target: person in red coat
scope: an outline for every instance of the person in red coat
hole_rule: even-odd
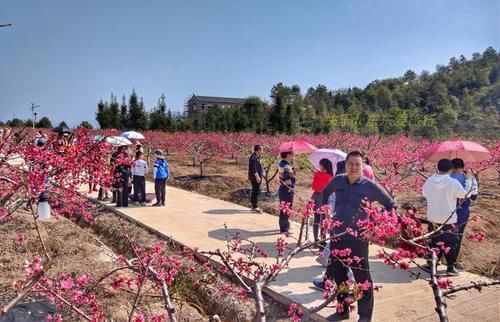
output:
[[[314,210],[316,211],[321,204],[322,200],[322,192],[323,190],[333,177],[333,167],[331,161],[325,158],[320,160],[319,165],[320,170],[314,173],[314,177],[312,182],[312,186],[313,194],[311,198],[315,203],[315,207]],[[316,243],[319,239],[319,229],[321,221],[324,219],[324,215],[314,212],[313,230],[314,240]]]

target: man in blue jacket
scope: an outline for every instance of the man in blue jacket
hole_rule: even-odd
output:
[[[163,152],[160,150],[156,150],[155,154],[156,160],[154,164],[154,168],[153,175],[155,181],[155,185],[156,203],[152,206],[165,206],[165,194],[166,182],[169,176],[169,168],[168,163],[165,159]]]
[[[469,219],[470,211],[471,200],[476,200],[478,191],[478,186],[477,181],[474,176],[467,176],[465,169],[465,164],[463,160],[459,158],[454,158],[456,159],[451,160],[453,167],[450,176],[451,177],[460,182],[460,183],[468,193],[470,197],[466,198],[462,200],[457,200],[457,205],[458,207],[456,211],[457,219],[458,239],[457,246],[455,250],[455,261],[454,261],[456,268],[463,269],[462,265],[457,262],[462,242],[464,231]],[[470,182],[466,180],[470,178]],[[467,182],[470,185],[466,185]]]
[[[323,204],[328,204],[328,198],[334,192],[336,197],[335,208],[335,220],[342,222],[341,226],[334,229],[333,234],[341,233],[349,228],[358,233],[357,220],[364,220],[368,217],[363,208],[363,201],[378,202],[386,209],[390,210],[396,207],[395,202],[381,186],[362,175],[364,163],[362,152],[354,151],[348,154],[346,158],[346,174],[336,175],[323,190]],[[330,242],[330,250],[351,248],[351,257],[358,256],[361,260],[358,266],[353,266],[352,271],[356,282],[361,283],[368,281],[372,283],[369,264],[368,242],[350,235],[345,235]],[[359,322],[371,321],[374,304],[373,286],[363,293],[363,297],[358,302]],[[349,279],[347,267],[337,258],[332,258],[326,272],[327,278],[334,279],[338,286]],[[343,310],[327,318],[328,321],[337,321],[349,319],[349,306],[344,304]],[[338,303],[343,303],[347,294],[339,294],[337,298]]]

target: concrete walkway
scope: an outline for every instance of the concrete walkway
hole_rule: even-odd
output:
[[[248,208],[235,204],[179,189],[167,186],[167,198],[166,207],[144,207],[131,205],[127,208],[118,208],[113,210],[187,246],[208,250],[226,249],[224,223],[228,228],[230,233],[240,232],[242,237],[253,240],[271,256],[275,254],[274,241],[280,236],[278,228],[278,217],[272,215],[251,213]],[[431,289],[425,281],[411,279],[408,273],[400,270],[394,270],[376,258],[379,247],[371,245],[370,254],[370,266],[374,283],[382,287],[375,295],[374,321],[439,321],[434,310],[435,305]],[[268,295],[285,304],[296,302],[308,307],[318,306],[322,301],[322,293],[311,287],[313,278],[320,278],[324,270],[316,261],[313,252],[306,251],[291,261],[290,268],[279,275],[278,279],[265,291]],[[448,302],[449,321],[500,321],[500,287],[485,289],[480,293],[474,290],[457,293],[456,297]],[[464,271],[460,276],[453,279],[455,285],[486,279]],[[328,307],[312,318],[320,321],[334,312]],[[154,184],[148,181],[146,191],[154,192]],[[289,237],[289,246],[293,247],[295,241]],[[293,229],[298,232],[298,225],[294,224]],[[357,313],[350,320],[356,321]],[[270,259],[258,258],[263,261]]]

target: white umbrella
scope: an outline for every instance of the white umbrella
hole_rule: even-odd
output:
[[[133,131],[128,131],[120,134],[121,137],[125,137],[125,138],[138,140],[145,139],[145,138],[141,133]]]
[[[133,143],[131,141],[124,137],[116,136],[112,136],[110,137],[106,137],[106,142],[113,145],[117,146],[121,146],[130,145]]]
[[[347,155],[346,153],[340,150],[336,149],[319,149],[311,153],[308,158],[315,168],[315,169],[319,171],[320,170],[319,163],[321,159],[325,158],[331,161],[333,166],[333,171],[335,174],[336,168],[336,164],[341,161],[345,160]]]

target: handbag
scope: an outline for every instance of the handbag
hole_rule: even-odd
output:
[[[330,261],[330,250],[329,245],[325,246],[324,245],[322,252],[316,259],[316,261],[320,263],[323,267],[327,267],[329,265]]]

